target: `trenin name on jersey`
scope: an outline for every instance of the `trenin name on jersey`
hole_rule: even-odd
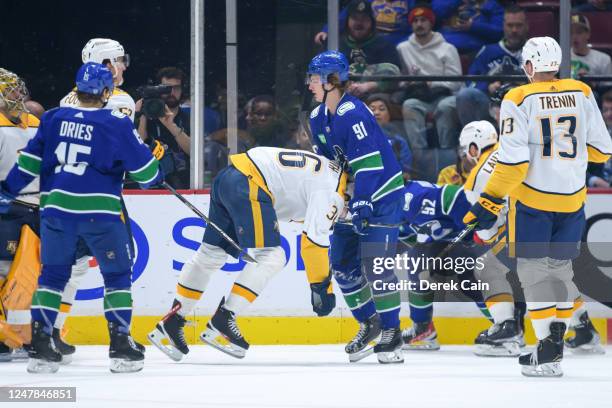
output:
[[[542,110],[549,109],[572,108],[576,108],[576,102],[575,95],[568,94],[562,95],[540,96],[539,98]]]

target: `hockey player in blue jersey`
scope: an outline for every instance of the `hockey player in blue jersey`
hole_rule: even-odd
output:
[[[79,70],[76,77],[77,94],[81,106],[53,109],[45,113],[35,136],[20,154],[17,162],[1,185],[1,196],[11,198],[36,177],[40,176],[41,246],[41,260],[43,267],[32,302],[32,339],[28,372],[57,372],[62,357],[51,338],[54,323],[59,310],[62,293],[69,278],[75,259],[77,241],[82,238],[98,260],[105,285],[104,308],[109,330],[110,340],[109,354],[111,372],[134,372],[143,369],[144,355],[136,346],[130,335],[130,324],[132,315],[131,272],[132,263],[126,228],[120,219],[121,209],[120,198],[124,172],[144,187],[160,181],[157,161],[140,139],[129,117],[121,113],[101,108],[114,89],[112,73],[100,63],[86,63]]]
[[[424,181],[410,181],[404,188],[404,205],[402,213],[403,224],[400,228],[400,236],[404,242],[411,241],[412,247],[407,251],[410,258],[426,260],[432,265],[420,265],[413,270],[407,271],[409,280],[416,283],[415,289],[408,292],[410,311],[413,326],[401,332],[405,350],[439,350],[436,331],[433,322],[433,311],[434,291],[422,286],[420,281],[432,281],[448,277],[452,280],[462,281],[458,286],[463,294],[473,300],[485,316],[490,319],[482,294],[479,290],[472,290],[476,281],[474,274],[477,253],[470,248],[460,245],[455,246],[442,258],[438,257],[450,241],[467,227],[462,220],[471,206],[461,186],[453,185],[438,186]],[[466,260],[470,258],[474,260],[470,267],[456,262],[460,259]],[[442,267],[447,265],[451,259],[455,269]]]
[[[370,286],[373,281],[397,282],[394,271],[389,269],[380,274],[373,274],[371,258],[376,257],[394,256],[397,242],[403,183],[402,172],[385,135],[378,125],[371,111],[358,99],[344,92],[348,77],[349,65],[345,56],[337,51],[326,51],[313,58],[308,67],[309,89],[320,104],[312,112],[310,119],[312,133],[317,153],[345,164],[354,180],[354,192],[349,202],[352,226],[336,224],[331,241],[330,260],[334,276],[353,315],[360,324],[360,330],[352,341],[345,348],[351,361],[357,361],[374,351],[381,363],[404,362],[401,353],[401,336],[399,320],[400,296],[397,290],[376,290]],[[367,346],[381,334],[380,340],[373,349]]]

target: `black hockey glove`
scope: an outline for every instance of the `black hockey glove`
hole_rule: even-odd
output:
[[[314,312],[320,317],[329,315],[336,306],[336,300],[335,295],[333,292],[331,281],[331,273],[323,282],[310,284],[311,292],[311,302]]]

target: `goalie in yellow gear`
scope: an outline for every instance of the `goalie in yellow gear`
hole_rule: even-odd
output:
[[[37,286],[37,279],[40,272],[38,232],[39,228],[38,197],[39,186],[37,180],[26,187],[13,204],[0,206],[0,362],[26,356],[25,353],[15,352],[30,341],[30,306],[33,294]],[[40,122],[35,116],[26,111],[25,102],[28,93],[24,83],[17,75],[0,67],[0,179],[4,179],[17,159],[18,151],[24,148],[29,140],[33,138]]]

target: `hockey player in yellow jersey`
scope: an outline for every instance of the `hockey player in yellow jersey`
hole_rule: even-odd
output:
[[[22,345],[30,343],[31,336],[30,323],[30,309],[32,296],[37,286],[37,279],[40,272],[39,249],[39,213],[38,209],[39,197],[39,182],[35,180],[23,190],[22,194],[10,205],[0,204],[0,362],[18,358],[27,358],[27,353],[22,353],[18,350]],[[0,179],[5,179],[10,170],[16,162],[19,153],[34,136],[39,126],[39,120],[33,115],[26,112],[25,99],[28,93],[24,83],[17,75],[0,67]]]
[[[612,143],[592,92],[586,84],[572,79],[555,79],[563,56],[557,41],[547,36],[529,39],[522,51],[523,69],[530,80],[529,84],[515,88],[506,94],[500,112],[500,138],[499,157],[493,173],[478,200],[463,220],[467,223],[478,222],[478,229],[488,229],[494,225],[505,202],[503,197],[509,196],[509,207],[507,227],[509,254],[517,258],[517,272],[523,288],[538,345],[533,352],[518,357],[525,376],[562,376],[560,363],[563,356],[563,339],[572,315],[574,301],[580,293],[573,282],[572,260],[579,254],[579,245],[585,224],[584,205],[586,194],[585,180],[588,161],[603,163],[612,155]]]
[[[124,79],[123,75],[129,66],[129,55],[125,53],[123,46],[115,40],[103,38],[93,38],[87,42],[82,51],[82,63],[93,62],[107,65],[106,66],[112,71],[115,87],[104,108],[117,110],[130,117],[134,122],[135,110],[135,103],[132,97],[126,92],[118,88],[123,84]],[[78,101],[75,90],[71,90],[60,102],[61,107],[69,106],[73,107],[78,105]]]
[[[213,182],[209,212],[209,220],[221,228],[256,260],[257,264],[247,264],[236,280],[227,299],[223,299],[201,336],[203,341],[237,358],[243,358],[249,346],[236,324],[236,316],[258,297],[270,279],[284,267],[287,258],[280,244],[279,221],[294,221],[302,223],[301,252],[311,290],[311,301],[314,312],[321,316],[329,314],[335,306],[335,297],[332,291],[328,254],[329,240],[332,225],[343,208],[346,177],[337,163],[309,152],[268,147],[256,147],[245,153],[230,156],[231,165],[219,173]],[[183,358],[189,351],[183,335],[185,316],[192,312],[206,288],[211,275],[223,266],[229,255],[238,257],[237,251],[232,247],[213,228],[206,228],[202,244],[195,255],[184,267],[179,277],[175,299],[171,310],[149,335],[150,341],[171,358],[177,361]],[[169,339],[170,346],[163,345],[161,339]],[[225,345],[218,341],[219,336],[226,339]]]

